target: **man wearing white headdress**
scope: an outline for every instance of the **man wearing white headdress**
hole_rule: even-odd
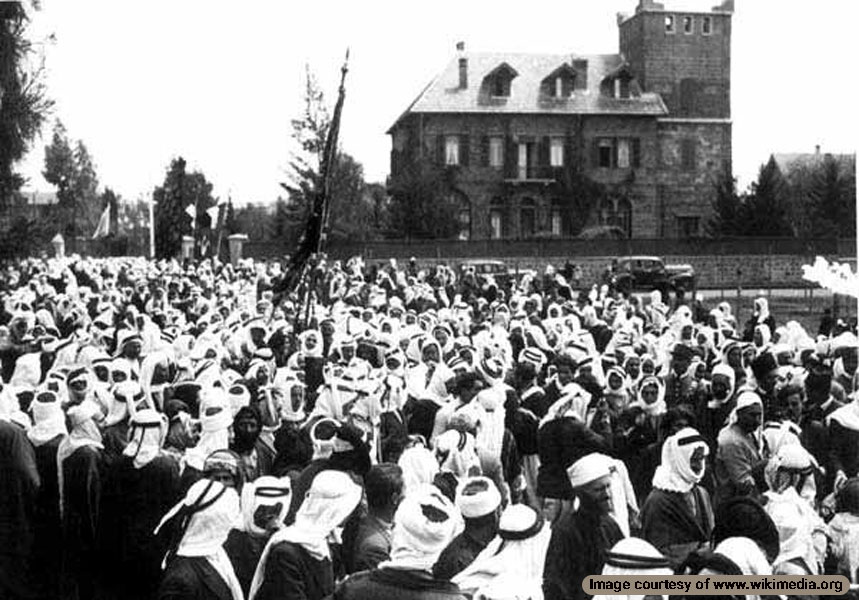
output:
[[[232,563],[243,592],[247,596],[261,555],[271,535],[284,526],[284,522],[291,500],[291,483],[288,477],[279,478],[270,476],[262,476],[255,480],[245,483],[241,492],[242,523],[231,530],[224,547]]]
[[[671,560],[672,565],[676,567],[683,563],[689,554],[708,545],[714,522],[713,512],[708,492],[699,484],[704,475],[709,447],[705,439],[694,428],[685,428],[666,439],[662,448],[662,459],[653,479],[653,488],[642,508],[642,537],[654,545]]]
[[[338,587],[334,595],[338,600],[379,600],[385,598],[401,600],[464,600],[468,598],[454,583],[433,578],[432,568],[442,551],[450,542],[462,526],[457,510],[439,490],[431,485],[408,492],[395,513],[392,537],[391,560],[380,564],[377,569],[352,575]]]
[[[670,561],[653,546],[645,540],[637,538],[627,538],[615,544],[607,554],[606,562],[601,572],[603,576],[622,576],[631,575],[654,576],[669,576],[674,574]],[[644,594],[615,595],[611,594],[593,596],[595,600],[643,600]]]
[[[736,406],[729,418],[729,424],[720,431],[718,438],[718,448],[715,463],[715,472],[717,483],[716,495],[719,500],[741,495],[758,495],[756,476],[762,480],[762,471],[767,459],[762,436],[760,432],[763,416],[763,405],[760,397],[754,391],[744,391],[738,395]]]
[[[217,482],[205,479],[192,485],[184,499],[166,514],[155,533],[166,523],[173,523],[179,537],[177,545],[169,550],[164,560],[165,573],[159,587],[157,596],[159,600],[202,599],[223,600],[244,600],[244,595],[231,562],[223,546],[231,529],[241,518],[240,502],[236,491]]]
[[[543,600],[543,572],[552,529],[534,509],[515,503],[504,510],[499,521],[498,534],[477,557],[474,562],[451,580],[464,591],[472,593],[474,600]]]
[[[110,466],[102,496],[102,542],[105,549],[105,577],[113,592],[129,598],[144,600],[151,597],[156,590],[161,562],[165,549],[162,541],[151,534],[153,530],[167,510],[176,502],[180,494],[179,464],[175,458],[162,450],[167,431],[167,419],[163,414],[151,409],[141,409],[130,418],[129,441],[118,461]]]
[[[594,452],[577,460],[567,471],[576,499],[577,508],[564,514],[554,524],[544,570],[544,593],[546,600],[565,600],[587,598],[581,586],[584,578],[601,570],[604,565],[607,551],[625,535],[611,514],[613,509],[612,478],[617,465],[615,460],[603,454]]]
[[[302,597],[308,600],[321,600],[334,591],[334,578],[329,545],[329,539],[353,511],[361,500],[362,490],[346,473],[335,471],[323,471],[316,476],[296,515],[294,524],[278,531],[270,539],[263,552],[251,585],[249,600],[273,600],[286,597]]]

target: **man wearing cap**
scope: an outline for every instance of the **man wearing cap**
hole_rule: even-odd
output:
[[[608,456],[595,452],[580,458],[567,471],[578,505],[578,509],[565,512],[554,525],[544,568],[544,584],[543,588],[545,600],[564,600],[589,598],[582,588],[582,582],[586,577],[600,572],[605,562],[606,555],[610,548],[624,537],[619,525],[610,514],[613,508],[611,491],[614,460]]]
[[[500,515],[501,495],[493,480],[482,476],[466,478],[459,488],[456,499],[456,503],[465,521],[465,530],[455,538],[447,548],[443,551],[433,569],[434,576],[439,579],[449,580],[469,566],[477,556],[497,534],[498,519]]]

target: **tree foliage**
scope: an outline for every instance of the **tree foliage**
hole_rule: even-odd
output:
[[[729,165],[725,165],[724,169],[719,175],[714,183],[715,191],[713,202],[713,216],[705,226],[705,230],[710,236],[717,237],[723,236],[727,237],[739,235],[744,226],[744,199],[737,191],[736,180],[733,176]]]
[[[164,183],[153,190],[153,197],[156,203],[155,210],[155,234],[156,256],[161,257],[172,257],[180,253],[182,236],[194,234],[200,253],[205,253],[212,242],[212,235],[210,219],[205,211],[218,203],[212,195],[212,184],[207,181],[203,173],[195,171],[188,174],[186,161],[180,156],[172,160],[165,177]],[[196,221],[185,211],[190,206],[194,206],[196,211]]]
[[[760,168],[758,179],[751,184],[746,203],[743,235],[769,237],[793,236],[794,232],[789,222],[786,207],[786,198],[787,190],[785,181],[773,156]]]
[[[842,162],[827,154],[814,171],[810,189],[807,196],[811,219],[812,234],[817,237],[855,237],[856,214],[855,159]]]
[[[44,79],[43,61],[36,51],[36,46],[28,37],[29,11],[19,2],[2,2],[0,6],[0,209],[8,207],[14,194],[24,182],[23,177],[15,171],[15,165],[26,153],[53,109],[53,101],[48,97]],[[38,3],[31,3],[32,10],[38,8]]]
[[[602,199],[608,195],[607,186],[588,178],[576,165],[572,164],[567,168],[563,169],[561,176],[555,185],[555,193],[561,200],[566,211],[566,219],[570,235],[579,235],[591,219],[594,210]]]
[[[303,111],[300,117],[292,120],[292,138],[298,149],[291,153],[288,170],[289,181],[280,184],[287,193],[287,199],[276,204],[273,230],[286,249],[292,249],[298,244],[304,231],[314,201],[323,186],[320,172],[326,141],[331,125],[331,116],[316,78],[307,68]],[[338,151],[330,174],[329,219],[327,230],[329,239],[355,239],[355,235],[365,239],[371,234],[367,227],[372,221],[371,208],[365,197],[365,185],[362,165],[348,154]]]
[[[82,140],[72,143],[62,123],[58,120],[54,126],[51,144],[45,147],[45,153],[43,175],[46,181],[56,187],[58,203],[55,217],[67,238],[91,234],[97,224],[104,205],[97,192],[98,179],[93,159]]]
[[[460,225],[457,217],[459,208],[452,193],[452,186],[446,171],[432,162],[423,158],[419,158],[403,165],[395,177],[391,178],[389,185],[390,199],[388,219],[390,228],[397,236],[419,239],[446,239],[453,238],[459,233]]]

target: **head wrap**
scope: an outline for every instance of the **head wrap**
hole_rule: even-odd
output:
[[[457,491],[456,500],[456,505],[464,518],[479,518],[493,513],[501,505],[501,495],[495,483],[489,478],[481,476],[473,476],[462,480]]]
[[[745,390],[738,395],[735,407],[729,415],[728,424],[733,426],[737,421],[737,414],[739,411],[754,405],[764,406],[759,395],[753,391],[749,390]]]
[[[631,537],[617,542],[607,554],[601,574],[606,576],[637,575],[655,576],[660,575],[673,575],[674,573],[667,558],[648,542],[642,539]],[[608,594],[594,596],[595,600],[640,600],[644,598],[645,594],[636,594],[622,595]]]
[[[667,410],[667,406],[664,399],[665,393],[665,386],[657,376],[644,376],[640,381],[636,401],[630,404],[630,408],[640,408],[646,415],[653,416],[664,414]],[[644,400],[643,391],[645,387],[655,385],[657,389],[657,398],[655,402],[649,404]]]
[[[615,470],[615,461],[610,457],[600,453],[594,452],[583,457],[572,464],[567,470],[567,474],[569,478],[571,486],[576,489],[603,477],[610,476]]]
[[[61,442],[57,451],[57,467],[60,516],[64,514],[64,475],[63,462],[81,447],[90,447],[99,450],[103,449],[101,433],[93,419],[100,414],[100,408],[94,401],[85,400],[81,403],[70,407],[67,412],[67,416],[70,427],[70,433]]]
[[[743,575],[772,575],[772,569],[768,559],[757,542],[747,537],[736,536],[724,539],[716,544],[714,552],[727,557],[738,566]]]
[[[123,452],[124,455],[133,459],[133,464],[136,469],[142,468],[148,464],[160,454],[166,436],[168,423],[165,415],[152,409],[143,409],[134,413],[130,421],[129,443]]]
[[[672,492],[687,493],[702,479],[705,471],[704,467],[698,474],[694,472],[690,465],[690,460],[695,451],[699,448],[703,449],[703,456],[707,456],[709,452],[709,446],[702,436],[695,429],[687,427],[666,439],[663,445],[661,463],[657,468],[653,478],[653,487]]]
[[[455,508],[447,498],[435,486],[426,486],[416,490],[409,492],[400,504],[395,514],[391,548],[391,560],[379,565],[380,569],[387,566],[430,571],[441,553],[454,538],[461,526],[461,522]]]
[[[57,394],[52,391],[47,390],[37,393],[30,408],[33,414],[34,426],[27,434],[34,446],[38,447],[59,436],[67,434],[65,419]]]
[[[243,599],[242,589],[223,546],[231,529],[237,525],[241,515],[239,498],[235,491],[217,482],[204,479],[192,484],[185,497],[166,514],[155,530],[156,535],[166,523],[176,520],[176,527],[173,542],[162,564],[164,569],[174,556],[193,557],[204,557],[224,581],[234,600]]]
[[[283,542],[287,542],[301,546],[316,560],[323,560],[331,558],[327,538],[353,511],[358,505],[362,496],[362,488],[354,482],[346,473],[339,471],[325,470],[316,475],[296,515],[294,524],[278,531],[272,535],[263,551],[254,575],[248,599],[253,600],[264,580],[267,560],[272,547]]]
[[[291,502],[291,480],[287,477],[279,478],[271,476],[262,476],[251,482],[246,483],[243,487],[241,499],[243,523],[245,531],[257,536],[265,536],[271,531],[270,527],[280,528],[283,524]]]
[[[432,483],[434,478],[439,471],[439,465],[432,451],[421,445],[415,445],[404,450],[399,459],[398,464],[403,471],[404,493],[408,494],[411,491],[419,489],[423,485],[428,485]]]
[[[474,592],[472,597],[489,599],[512,598],[540,598],[544,565],[552,530],[533,509],[524,504],[510,504],[500,517],[498,534],[467,568],[452,579],[465,592]]]
[[[451,472],[458,477],[464,477],[481,472],[479,459],[477,455],[474,436],[468,433],[451,429],[440,435],[435,441],[435,454],[440,466],[440,470]]]

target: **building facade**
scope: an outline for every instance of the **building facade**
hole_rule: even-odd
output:
[[[671,11],[651,0],[641,0],[633,16],[618,15],[619,53],[609,55],[472,53],[459,43],[455,59],[427,86],[387,132],[392,136],[391,177],[395,178],[412,162],[424,159],[446,170],[449,192],[458,207],[462,239],[520,239],[564,236],[580,232],[583,226],[610,226],[614,233],[632,237],[686,237],[700,234],[710,212],[715,179],[731,164],[730,74],[731,0],[706,12]]]

